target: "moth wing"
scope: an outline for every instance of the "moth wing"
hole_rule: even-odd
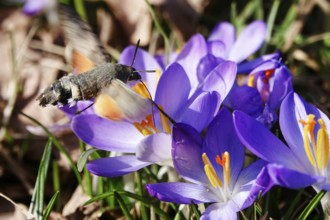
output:
[[[59,5],[59,11],[60,19],[65,38],[67,42],[72,49],[71,60],[73,66],[78,73],[82,73],[102,64],[110,62],[111,58],[104,48],[96,35],[88,23],[82,20],[75,10],[65,5]]]
[[[147,115],[152,113],[152,102],[148,99],[141,96],[135,92],[127,85],[118,79],[113,79],[109,86],[103,89],[100,95],[96,98],[95,102],[94,107],[96,114],[109,119],[114,120],[127,120],[131,122],[141,122]]]

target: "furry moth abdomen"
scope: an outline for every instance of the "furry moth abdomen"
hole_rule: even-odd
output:
[[[63,77],[56,81],[42,92],[40,96],[36,99],[40,101],[39,104],[44,107],[49,104],[63,106],[69,104],[73,104],[77,101],[82,100],[89,100],[96,97],[102,90],[104,88],[108,87],[113,79],[118,79],[125,83],[128,81],[139,80],[142,78],[136,71],[133,67],[128,66],[119,64],[114,64],[108,63],[99,66],[89,71],[76,75],[72,74]]]

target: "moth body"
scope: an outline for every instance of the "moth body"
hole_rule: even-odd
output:
[[[84,100],[89,100],[96,97],[102,90],[110,85],[113,79],[118,79],[124,83],[130,81],[138,80],[142,79],[138,72],[132,67],[124,65],[118,64],[107,63],[99,66],[89,71],[79,74],[70,74],[61,78],[57,80],[44,90],[37,99],[43,107],[49,104],[63,106],[69,104],[73,104],[77,101]]]

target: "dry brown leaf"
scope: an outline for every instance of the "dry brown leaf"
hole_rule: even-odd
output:
[[[143,46],[149,44],[151,34],[152,20],[148,11],[147,6],[144,0],[137,0],[133,1],[129,0],[120,0],[122,1],[114,0],[106,0],[105,2],[108,4],[112,12],[115,16],[117,20],[121,23],[121,26],[124,30],[126,35],[130,40],[131,43],[136,43],[140,38],[140,45]]]

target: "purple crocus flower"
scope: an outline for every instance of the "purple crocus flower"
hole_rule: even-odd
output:
[[[165,116],[155,112],[154,117],[150,115],[142,122],[111,121],[100,117],[95,114],[82,114],[73,118],[72,125],[73,132],[85,142],[102,150],[113,151],[132,154],[116,157],[102,158],[88,163],[87,167],[89,171],[97,175],[110,177],[123,175],[137,170],[152,163],[159,162],[163,164],[171,164],[171,132],[172,128]],[[142,79],[148,87],[152,97],[158,105],[160,105],[169,116],[177,122],[184,122],[189,124],[199,131],[203,130],[211,121],[215,116],[219,108],[221,103],[228,93],[234,82],[236,75],[236,66],[234,62],[225,61],[220,64],[210,72],[203,82],[198,85],[192,81],[195,77],[189,77],[182,65],[187,62],[181,57],[182,66],[180,63],[173,63],[160,75],[157,73],[142,73]],[[134,66],[137,70],[154,69],[161,69],[156,60],[149,54],[139,48]],[[131,64],[135,47],[130,47],[124,50],[120,59],[120,63]],[[190,50],[186,57],[187,59],[194,55]]]
[[[58,2],[55,0],[26,0],[24,5],[23,8],[23,12],[28,15],[34,15],[39,13],[43,11],[49,11],[54,10],[57,6]]]
[[[215,56],[208,59],[202,61],[210,65],[210,62],[215,60],[215,57],[233,61],[237,63],[238,67],[237,74],[244,73],[249,73],[255,68],[261,64],[268,60],[280,58],[280,53],[276,52],[271,54],[264,55],[253,60],[244,62],[243,61],[256,52],[260,48],[264,41],[266,36],[267,27],[264,21],[257,20],[251,23],[244,28],[236,39],[235,27],[231,24],[227,22],[221,22],[214,28],[209,36],[207,43],[208,53]]]
[[[244,149],[235,132],[232,115],[226,108],[223,108],[214,119],[209,127],[203,141],[199,132],[189,125],[183,124],[176,124],[173,129],[172,156],[175,168],[180,175],[190,183],[177,182],[165,183],[147,184],[146,187],[150,195],[154,196],[163,201],[184,204],[212,203],[204,212],[201,219],[237,219],[237,212],[251,205],[258,194],[258,190],[251,190],[255,187],[254,181],[265,162],[260,160],[250,165],[242,170],[244,162]]]
[[[253,117],[257,118],[257,120],[261,122],[269,128],[278,120],[277,112],[284,97],[289,93],[293,91],[292,81],[292,77],[291,73],[285,65],[275,58],[264,62],[251,71],[247,78],[246,82],[241,86],[235,85],[225,101],[225,105],[233,109],[243,111]]]
[[[234,114],[234,122],[236,130],[241,141],[249,150],[262,159],[270,163],[267,165],[262,174],[263,178],[260,182],[265,188],[269,188],[275,185],[296,189],[312,185],[317,191],[322,190],[330,190],[329,173],[329,142],[330,122],[328,117],[318,109],[312,105],[307,103],[295,93],[291,93],[283,100],[280,111],[280,125],[282,133],[287,144],[287,146],[261,124],[254,119],[242,112],[236,111]]]
[[[257,20],[251,23],[242,30],[237,39],[236,38],[236,34],[235,27],[231,23],[225,22],[221,22],[213,28],[208,38],[208,47],[210,51],[214,51],[214,55],[221,58],[231,60],[237,63],[240,63],[258,50],[264,42],[266,35],[267,27],[264,21]]]

